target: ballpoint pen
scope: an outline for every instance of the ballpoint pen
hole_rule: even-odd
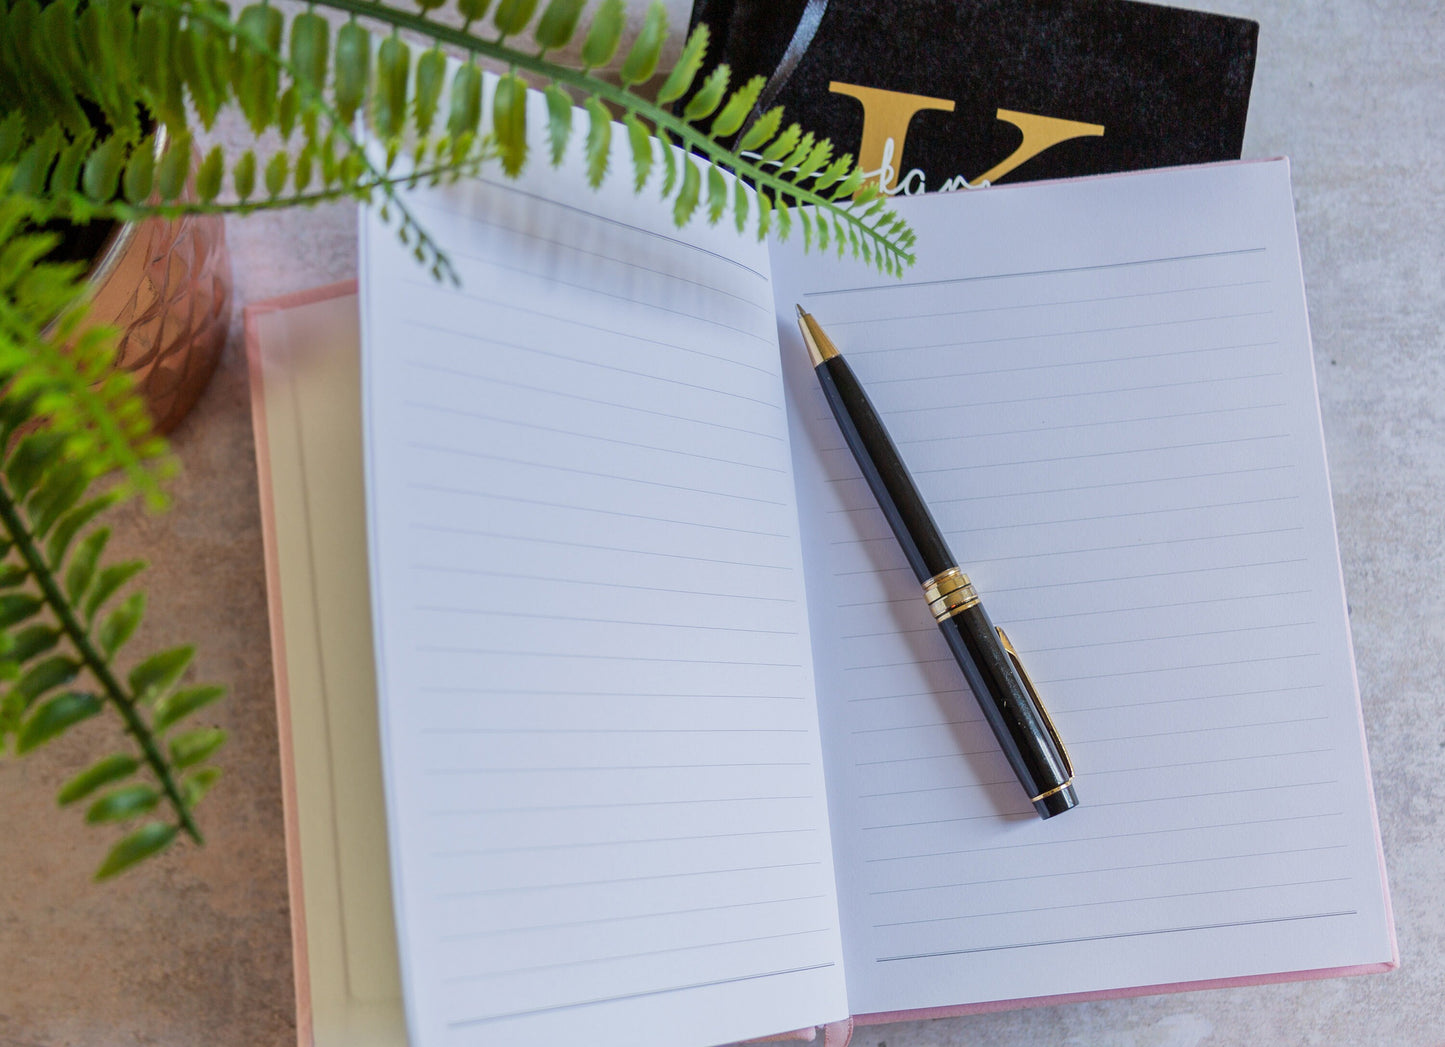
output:
[[[1003,630],[994,626],[966,574],[962,572],[909,474],[899,452],[850,366],[814,318],[798,305],[798,322],[820,385],[842,433],[920,584],[934,617],[1011,766],[1040,817],[1048,818],[1077,806],[1072,767],[1065,748],[1019,658]]]

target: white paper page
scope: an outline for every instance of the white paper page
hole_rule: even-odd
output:
[[[385,768],[403,981],[414,1045],[712,1044],[846,1015],[792,478],[764,247],[699,221],[679,233],[653,193],[634,198],[625,172],[594,195],[574,162],[557,174],[535,153],[526,182],[469,185],[410,196],[420,219],[439,235],[461,275],[461,289],[434,284],[372,212],[363,219],[363,281],[368,494]]]
[[[796,454],[851,1003],[861,1013],[1389,961],[1392,953],[1315,391],[1286,162],[1166,172],[909,200],[904,211],[920,234],[919,262],[901,283],[833,263],[775,251],[776,298],[795,421]],[[794,300],[813,312],[858,372],[993,619],[1009,631],[1076,763],[1080,809],[1040,821],[1000,753],[817,389],[791,316]]]

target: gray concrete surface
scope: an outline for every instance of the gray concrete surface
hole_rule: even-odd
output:
[[[1115,1001],[862,1029],[856,1047],[1044,1044],[1111,1047],[1284,1044],[1445,1044],[1445,732],[1441,649],[1445,642],[1445,588],[1440,571],[1445,535],[1445,306],[1440,265],[1445,235],[1445,14],[1435,0],[1220,0],[1198,6],[1256,18],[1263,28],[1245,156],[1290,155],[1346,585],[1350,599],[1363,705],[1402,959],[1400,970],[1383,975]],[[151,612],[142,640],[156,646],[193,638],[201,643],[200,673],[232,683],[234,695],[217,716],[234,736],[225,755],[226,779],[202,808],[210,842],[203,851],[185,847],[111,884],[97,887],[87,879],[104,848],[101,836],[53,807],[54,788],[99,743],[95,737],[68,739],[23,762],[0,762],[0,1047],[59,1047],[63,1045],[270,1047],[295,1042],[286,885],[263,576],[245,368],[237,325],[215,384],[174,438],[185,471],[175,488],[176,510],[164,518],[128,511],[118,522],[118,547],[153,559]],[[355,270],[354,216],[347,207],[230,223],[241,302],[351,276]]]

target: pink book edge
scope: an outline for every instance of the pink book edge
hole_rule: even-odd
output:
[[[945,1007],[855,1015],[852,1021],[859,1026],[985,1013],[1008,1010],[1154,995],[1319,979],[1387,972],[1399,966],[1397,959],[1374,964],[1267,974],[1131,987],[1038,997],[993,1001]]]
[[[349,280],[252,303],[243,308],[243,323],[249,378],[267,592],[268,618],[275,692],[292,942],[298,1047],[313,1047],[314,1040],[293,747],[282,609],[280,602],[280,574],[262,372],[257,322],[264,315],[358,292],[356,280]]]

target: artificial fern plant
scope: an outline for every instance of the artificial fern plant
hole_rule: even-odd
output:
[[[102,878],[164,849],[181,833],[201,842],[193,807],[219,773],[206,763],[225,738],[218,729],[180,724],[221,695],[220,687],[178,687],[193,653],[185,646],[135,661],[120,651],[142,614],[144,593],[120,594],[144,565],[100,563],[108,531],[94,522],[108,507],[137,492],[158,506],[168,459],[126,377],[110,371],[115,332],[82,329],[85,308],[80,267],[44,261],[56,238],[39,224],[253,211],[352,198],[380,204],[420,262],[440,278],[453,276],[443,247],[410,213],[402,189],[464,177],[491,161],[516,178],[529,162],[525,83],[545,91],[547,152],[556,164],[574,133],[583,134],[590,183],[606,179],[615,118],[626,135],[635,189],[656,191],[681,226],[698,216],[715,223],[730,213],[740,232],[787,237],[796,225],[808,244],[852,254],[894,275],[910,263],[913,236],[849,156],[785,120],[781,108],[754,116],[763,77],[733,88],[726,65],[696,83],[709,40],[705,25],[691,33],[670,73],[657,71],[668,35],[665,8],[654,2],[628,41],[623,0],[546,0],[419,0],[395,6],[375,0],[318,0],[293,16],[263,1],[237,11],[213,0],[0,0],[0,590],[0,752],[24,753],[105,710],[122,720],[130,748],[104,757],[61,787],[62,804],[88,801],[87,822],[125,822],[150,817],[113,846],[97,872]],[[193,151],[227,109],[241,113],[257,143],[232,155],[213,144],[193,170]],[[501,74],[484,87],[482,63]]]

